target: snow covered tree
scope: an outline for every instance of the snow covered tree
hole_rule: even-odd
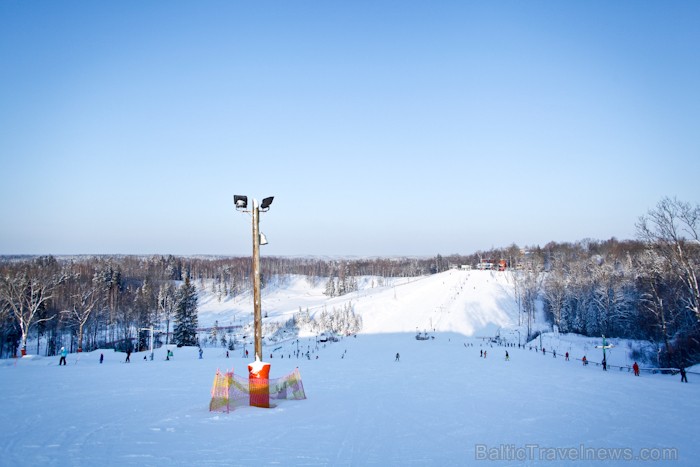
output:
[[[52,298],[55,291],[64,280],[66,276],[60,269],[54,257],[42,257],[16,271],[10,275],[0,275],[0,307],[7,307],[15,318],[19,326],[21,334],[21,349],[26,352],[27,341],[31,327],[35,324],[52,319],[54,315],[41,317],[40,313]]]
[[[566,332],[568,328],[568,322],[562,319],[562,312],[564,308],[567,292],[567,279],[563,261],[555,259],[552,263],[550,271],[547,274],[543,286],[543,297],[552,316],[553,323],[563,332]]]
[[[95,276],[92,281],[81,280],[80,274],[74,274],[69,280],[70,285],[73,292],[71,296],[72,300],[72,309],[63,311],[63,312],[77,327],[78,350],[81,351],[83,346],[83,336],[85,327],[93,311],[100,301],[100,290],[101,286],[99,276]]]
[[[160,286],[158,294],[158,310],[162,313],[166,323],[166,345],[168,344],[170,328],[170,322],[173,316],[176,305],[176,292],[174,287],[171,282],[168,281]]]
[[[693,205],[675,199],[665,198],[658,203],[656,208],[649,211],[647,215],[641,217],[636,225],[639,238],[647,243],[647,247],[655,250],[671,265],[671,270],[678,278],[683,286],[679,290],[687,307],[695,314],[697,320],[700,320],[700,287],[698,277],[698,271],[700,267],[700,205]]]
[[[197,295],[195,286],[190,281],[189,276],[186,276],[185,283],[178,289],[175,310],[175,324],[173,338],[175,344],[183,346],[192,346],[197,345],[197,329],[198,325],[197,304]]]
[[[218,336],[219,332],[219,327],[218,320],[216,320],[213,327],[211,328],[210,333],[210,341],[213,345],[217,345]]]
[[[336,293],[335,280],[333,276],[329,276],[328,281],[327,280],[325,289],[324,294],[329,297],[335,297]]]

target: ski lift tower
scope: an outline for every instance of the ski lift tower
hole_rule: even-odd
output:
[[[612,344],[606,344],[606,339],[604,335],[602,335],[602,345],[596,346],[594,347],[597,348],[601,348],[603,351],[603,360],[606,364],[607,365],[606,354],[606,350],[609,349],[613,348],[615,346]]]
[[[152,326],[148,328],[140,328],[141,331],[149,331],[150,333],[150,360],[153,361],[154,357],[154,329]]]

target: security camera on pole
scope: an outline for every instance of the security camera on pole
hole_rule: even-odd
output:
[[[248,365],[249,375],[250,405],[269,408],[269,387],[268,383],[270,364],[262,361],[261,301],[260,258],[259,248],[261,244],[267,244],[266,237],[259,232],[259,213],[268,211],[274,197],[266,197],[259,206],[257,200],[253,199],[252,218],[253,253],[253,271],[254,315],[255,361]],[[247,210],[248,204],[248,196],[234,195],[234,202],[236,209],[245,212],[252,212]]]

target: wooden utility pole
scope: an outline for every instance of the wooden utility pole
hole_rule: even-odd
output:
[[[255,348],[255,359],[262,362],[262,342],[261,319],[261,298],[260,259],[260,245],[259,222],[259,208],[257,200],[253,200],[253,210],[252,214],[253,232],[253,273],[254,303],[254,326]]]

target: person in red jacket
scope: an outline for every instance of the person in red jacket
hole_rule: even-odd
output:
[[[637,363],[638,362],[634,362],[633,367],[632,366],[633,370],[635,376],[639,376],[639,367]]]

